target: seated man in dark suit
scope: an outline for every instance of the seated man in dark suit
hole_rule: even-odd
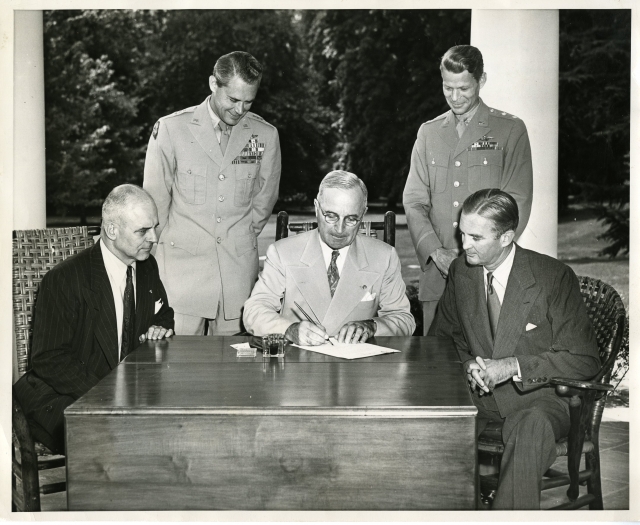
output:
[[[244,305],[244,325],[254,336],[280,332],[295,344],[316,345],[326,342],[329,336],[336,336],[339,342],[355,343],[364,342],[371,336],[412,335],[415,326],[401,273],[400,261],[395,249],[384,242],[358,234],[358,230],[367,208],[367,188],[355,174],[343,171],[332,171],[321,182],[315,205],[318,229],[280,240],[268,248],[265,264],[251,295]],[[314,319],[314,323],[306,321],[296,302]]]
[[[569,424],[568,400],[556,396],[553,388],[542,388],[554,377],[585,379],[593,377],[599,370],[598,348],[594,332],[581,296],[577,278],[568,266],[550,257],[524,249],[512,242],[518,223],[518,207],[512,196],[498,189],[485,189],[470,195],[463,204],[460,226],[464,253],[452,263],[448,281],[431,334],[452,337],[460,356],[478,411],[478,434],[489,421],[504,421],[502,435],[505,447],[493,509],[539,509],[541,477],[555,460],[555,441],[568,434]]]
[[[173,310],[169,306],[163,285],[159,277],[157,264],[150,251],[157,238],[155,230],[158,224],[157,210],[154,201],[146,191],[136,186],[127,184],[115,188],[103,203],[101,236],[96,245],[63,261],[45,275],[39,289],[34,320],[31,368],[15,385],[15,392],[29,422],[34,438],[55,452],[64,453],[64,409],[88,391],[114,368],[130,352],[147,339],[159,339],[173,335]]]

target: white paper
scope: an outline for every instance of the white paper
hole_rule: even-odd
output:
[[[366,343],[357,344],[337,343],[333,344],[326,344],[315,346],[311,346],[293,345],[306,350],[336,357],[347,359],[355,359],[368,357],[390,353],[397,353],[401,350],[392,349]]]

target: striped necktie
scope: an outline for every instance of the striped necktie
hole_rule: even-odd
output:
[[[332,256],[330,264],[328,268],[327,273],[330,291],[332,297],[333,297],[338,284],[339,279],[339,275],[336,263],[336,259],[340,254],[338,250],[332,251]]]

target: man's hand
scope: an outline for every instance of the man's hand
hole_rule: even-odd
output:
[[[285,337],[294,344],[309,346],[314,346],[323,344],[327,342],[329,337],[324,328],[308,321],[303,321],[293,324],[288,327],[285,333]]]
[[[146,334],[142,334],[139,338],[140,344],[148,340],[156,340],[171,337],[175,332],[171,329],[167,329],[161,326],[151,325]]]
[[[481,357],[478,356],[475,360],[470,360],[464,363],[463,367],[465,371],[469,385],[472,391],[478,389],[478,393],[482,396],[484,391],[484,393],[489,393],[490,391],[488,387],[485,383],[484,377],[485,375],[486,367]]]
[[[367,320],[365,321],[351,321],[342,326],[338,335],[337,339],[339,343],[362,343],[366,342],[368,338],[373,336],[376,330],[376,326],[374,320]]]
[[[481,379],[486,387],[482,389],[486,392],[493,391],[496,386],[512,378],[518,374],[518,365],[516,357],[510,357],[496,360],[486,359],[477,356],[475,363],[469,361],[473,367],[479,366],[482,371],[477,374]]]
[[[446,278],[448,274],[449,268],[452,262],[458,257],[459,253],[457,249],[451,249],[437,248],[430,256],[436,265],[442,276]]]

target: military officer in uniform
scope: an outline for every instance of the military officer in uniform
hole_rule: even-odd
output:
[[[175,333],[181,335],[228,335],[241,331],[242,304],[249,296],[258,274],[257,237],[268,220],[277,199],[281,169],[279,137],[276,128],[249,110],[256,96],[262,76],[262,65],[250,53],[235,51],[219,58],[209,79],[211,95],[202,103],[161,118],[155,125],[149,141],[144,168],[144,187],[156,201],[159,217],[159,240],[156,255],[162,280],[175,313]]]
[[[434,318],[437,304],[443,293],[450,263],[461,253],[461,242],[458,227],[462,204],[469,195],[483,188],[498,188],[514,196],[520,211],[520,221],[516,236],[520,235],[526,226],[531,210],[533,183],[530,143],[524,122],[513,114],[488,107],[478,95],[486,80],[481,52],[473,46],[461,45],[450,48],[441,59],[440,69],[443,81],[443,91],[450,110],[420,127],[412,153],[410,170],[403,195],[403,203],[410,232],[421,268],[419,298],[423,305],[424,331],[426,335]]]

